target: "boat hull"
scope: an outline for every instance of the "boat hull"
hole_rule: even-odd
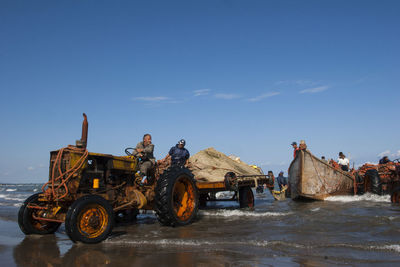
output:
[[[354,191],[354,179],[351,174],[335,168],[311,154],[308,150],[299,150],[296,157],[292,162],[289,168],[289,181],[292,199],[306,199],[323,200],[327,197],[337,195],[353,195]]]

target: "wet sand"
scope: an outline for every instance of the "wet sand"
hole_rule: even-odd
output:
[[[290,200],[276,202],[269,195],[257,195],[255,210],[237,210],[237,203],[215,204],[205,210],[201,210],[199,219],[190,226],[173,228],[160,226],[153,214],[141,214],[136,222],[115,227],[112,236],[102,243],[93,245],[74,244],[68,238],[62,225],[55,235],[39,236],[24,236],[19,229],[16,219],[17,207],[0,207],[0,260],[3,266],[339,266],[347,265],[354,266],[391,266],[400,264],[400,206],[392,205],[386,197],[370,196],[338,198],[323,202],[296,203]]]

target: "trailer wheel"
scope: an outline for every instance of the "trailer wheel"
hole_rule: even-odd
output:
[[[400,187],[398,187],[394,189],[391,194],[391,202],[394,203],[400,203]]]
[[[187,168],[179,167],[173,167],[163,172],[163,173],[158,180],[155,190],[156,195],[155,200],[155,209],[157,218],[162,225],[177,226],[181,226],[189,224],[193,222],[197,215],[199,204],[199,196],[193,175]]]
[[[24,234],[28,235],[33,234],[37,234],[42,235],[55,233],[61,224],[62,223],[43,221],[34,219],[33,216],[38,216],[37,212],[40,212],[40,210],[31,209],[27,207],[30,204],[34,204],[38,203],[39,193],[33,195],[26,199],[24,203],[20,208],[18,214],[18,223],[21,230]]]
[[[95,195],[87,195],[76,200],[69,208],[66,216],[65,227],[67,234],[73,242],[79,241],[85,243],[99,243],[108,237],[112,230],[114,222],[114,213],[110,204],[102,197]]]
[[[254,206],[254,196],[252,190],[250,186],[239,187],[239,198],[240,208],[253,208]]]
[[[375,194],[382,195],[382,186],[380,177],[378,171],[374,169],[370,169],[372,170],[367,170],[365,174],[365,188],[366,188],[365,192],[370,192]]]

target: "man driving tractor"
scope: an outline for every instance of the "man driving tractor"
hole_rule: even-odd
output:
[[[139,160],[139,166],[140,174],[142,178],[141,182],[143,183],[141,184],[147,184],[147,176],[149,175],[149,171],[155,166],[155,158],[153,154],[154,150],[154,146],[152,143],[152,139],[150,134],[145,134],[143,137],[143,141],[142,141],[138,143],[133,151],[132,155],[138,158]]]

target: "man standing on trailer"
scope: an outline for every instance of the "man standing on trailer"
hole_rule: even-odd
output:
[[[168,159],[171,159],[171,165],[176,166],[182,166],[186,165],[190,155],[189,151],[185,148],[184,147],[186,143],[184,139],[181,139],[176,145],[171,148],[168,154],[163,160],[164,161]]]

